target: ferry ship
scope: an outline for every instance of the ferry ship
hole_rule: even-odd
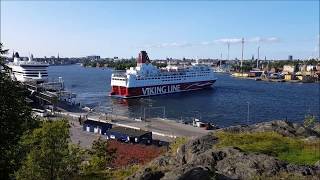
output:
[[[160,69],[152,65],[150,60],[146,51],[141,51],[137,59],[137,67],[131,67],[124,72],[116,72],[112,74],[111,79],[111,83],[112,89],[110,95],[123,98],[129,98],[158,95],[203,89],[212,87],[216,80],[213,72],[208,66],[197,63],[189,67],[167,66],[166,68]]]
[[[31,54],[28,60],[21,60],[21,59],[18,52],[15,52],[13,56],[13,62],[11,62],[7,65],[12,69],[12,75],[11,73],[12,78],[18,80],[16,81],[24,82],[28,82],[32,81],[33,82],[40,83],[47,82],[48,78],[48,71],[47,73],[48,64],[39,62],[33,60],[33,55]]]

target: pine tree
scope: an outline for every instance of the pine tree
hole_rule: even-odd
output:
[[[5,63],[3,55],[9,51],[7,50],[3,50],[3,46],[0,42],[0,54],[1,52],[0,61],[0,126],[0,150],[1,154],[0,165],[0,179],[9,179],[11,174],[19,167],[21,159],[22,154],[18,151],[22,148],[20,148],[18,143],[22,135],[26,133],[35,127],[37,127],[37,121],[32,118],[31,111],[25,100],[26,98],[27,92],[23,85],[17,81],[13,81],[7,73],[10,73],[10,69]]]

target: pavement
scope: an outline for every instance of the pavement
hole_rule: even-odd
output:
[[[71,139],[73,143],[79,143],[82,147],[86,148],[90,148],[93,141],[100,137],[104,138],[103,136],[96,134],[87,132],[82,130],[82,127],[79,123],[79,117],[86,117],[91,120],[100,121],[105,121],[114,125],[124,127],[144,130],[152,132],[153,138],[159,140],[167,142],[171,142],[177,137],[190,137],[190,138],[202,136],[210,132],[210,130],[206,130],[202,128],[194,127],[190,125],[179,123],[175,121],[161,118],[157,118],[147,119],[147,121],[139,121],[123,116],[105,115],[101,115],[93,113],[73,112],[62,112],[61,115],[67,117],[71,123]]]
[[[82,130],[82,126],[80,125],[78,121],[72,120],[70,120],[70,126],[71,124],[70,130],[70,134],[71,142],[75,144],[79,144],[82,148],[90,149],[94,140],[98,139],[99,137],[104,138],[104,137],[98,134],[90,133]]]

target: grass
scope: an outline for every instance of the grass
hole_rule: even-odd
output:
[[[298,174],[290,172],[282,172],[271,176],[263,174],[252,178],[252,180],[316,180],[316,178],[305,176],[301,175],[303,174]]]
[[[275,132],[269,132],[247,133],[235,133],[223,132],[219,132],[214,134],[220,139],[216,147],[225,147],[230,146],[237,147],[246,152],[254,152],[261,153],[269,155],[274,156],[284,161],[295,164],[302,165],[313,165],[320,160],[320,142],[319,140],[312,142],[306,142],[302,140],[297,138],[285,137]]]
[[[134,165],[130,166],[126,168],[118,169],[114,171],[110,172],[110,179],[116,180],[120,180],[124,179],[129,176],[133,175],[134,173],[138,171],[139,167],[139,165]]]
[[[188,138],[186,137],[177,137],[171,144],[170,142],[169,150],[170,148],[170,153],[174,155],[175,155],[179,147],[184,144],[188,141]]]
[[[125,178],[132,175],[136,172],[137,172],[140,167],[139,165],[133,165],[125,168],[112,169],[97,171],[85,174],[79,177],[75,178],[75,180],[120,180],[127,179]]]

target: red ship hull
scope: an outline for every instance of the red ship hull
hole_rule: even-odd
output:
[[[193,82],[188,83],[172,84],[159,85],[153,86],[139,87],[135,87],[129,88],[121,86],[112,86],[112,90],[110,94],[112,96],[114,96],[124,98],[131,98],[147,96],[158,95],[173,93],[182,92],[187,91],[198,90],[211,87],[214,83],[217,80],[213,80],[209,81]]]

